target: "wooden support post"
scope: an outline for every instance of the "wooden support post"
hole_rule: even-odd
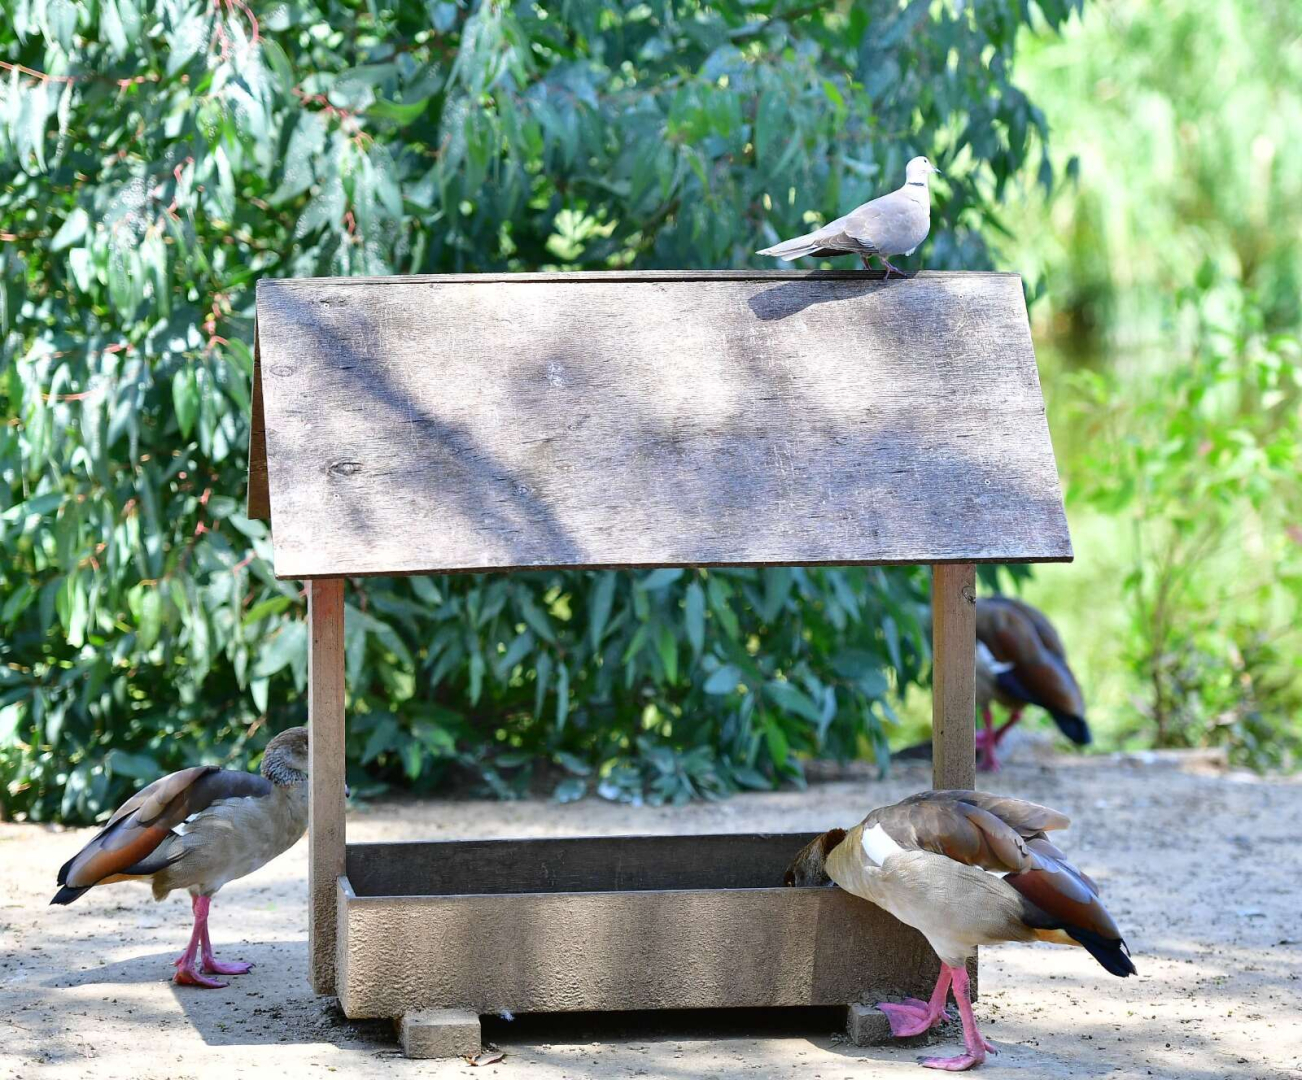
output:
[[[317,994],[335,993],[336,929],[336,882],[345,871],[345,732],[344,709],[345,680],[343,578],[333,578],[308,581],[309,799],[309,958],[311,985]]]
[[[975,566],[969,563],[933,564],[933,787],[937,789],[971,789],[975,783]]]

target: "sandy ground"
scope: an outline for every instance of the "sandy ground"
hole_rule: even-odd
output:
[[[0,824],[0,1077],[234,1080],[243,1077],[492,1077],[496,1080],[649,1077],[730,1079],[791,1075],[816,1080],[919,1076],[917,1047],[854,1047],[835,1031],[832,1015],[748,1016],[726,1022],[718,1015],[546,1018],[486,1022],[485,1035],[507,1053],[501,1064],[476,1069],[463,1062],[410,1062],[401,1057],[389,1024],[348,1022],[331,1000],[313,997],[306,984],[305,845],[218,895],[211,923],[218,955],[257,964],[224,991],[176,987],[166,980],[189,934],[188,897],[176,894],[158,906],[139,885],[119,885],[92,892],[69,908],[48,907],[57,868],[89,835],[88,831]],[[1302,781],[1227,773],[1186,759],[1046,758],[1030,746],[986,787],[1058,806],[1075,819],[1063,845],[1099,883],[1133,950],[1141,977],[1121,981],[1104,973],[1082,949],[1012,945],[983,952],[978,1020],[1002,1052],[980,1070],[986,1077],[1302,1078]],[[751,795],[678,809],[635,809],[591,799],[563,806],[531,802],[434,801],[364,807],[350,816],[350,837],[357,840],[598,834],[813,830],[852,823],[868,809],[928,785],[925,768],[909,764],[884,783],[862,775],[816,784],[807,791]],[[941,1053],[959,1052],[957,1031],[944,1032]]]

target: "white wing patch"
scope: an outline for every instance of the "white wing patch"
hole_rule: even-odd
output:
[[[983,660],[992,673],[997,675],[1011,670],[1015,665],[1010,662],[998,662],[988,647],[983,642],[977,641],[976,648],[978,657]]]
[[[229,798],[216,800],[204,809],[191,814],[171,830],[178,836],[183,836],[193,831],[196,823],[213,824],[229,827],[231,816],[242,807],[246,807],[256,796],[236,796]]]
[[[863,832],[861,844],[865,853],[871,862],[878,866],[882,865],[887,857],[903,851],[902,847],[893,840],[880,823],[870,829]]]

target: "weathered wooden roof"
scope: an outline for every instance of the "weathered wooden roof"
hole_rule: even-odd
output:
[[[271,517],[276,574],[291,578],[576,566],[826,564],[1068,560],[1071,549],[1019,277],[1003,273],[927,273],[889,281],[861,272],[692,272],[264,280],[258,286],[254,434],[250,457],[250,514]]]

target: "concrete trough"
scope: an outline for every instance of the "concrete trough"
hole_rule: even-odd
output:
[[[787,888],[781,882],[791,858],[815,834],[750,834],[356,844],[347,846],[346,873],[337,880],[337,992],[345,1014],[352,1018],[396,1018],[433,1009],[475,1014],[809,1006],[838,1006],[930,992],[939,963],[921,935],[873,905],[834,888]]]

